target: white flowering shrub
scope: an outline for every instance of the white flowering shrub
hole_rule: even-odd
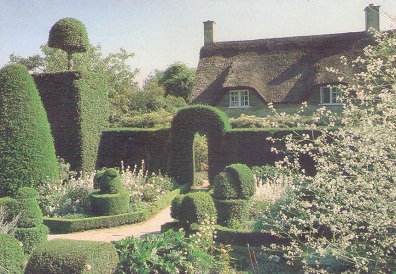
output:
[[[121,170],[120,175],[125,189],[131,192],[130,196],[132,204],[138,204],[144,202],[151,202],[159,199],[171,191],[175,188],[175,184],[173,180],[166,175],[160,174],[162,173],[157,174],[153,172],[151,173],[146,169],[144,160],[139,168],[136,164],[133,169],[129,166],[125,167],[123,162],[121,162]]]
[[[44,182],[38,188],[39,195],[38,200],[41,209],[42,209],[44,216],[53,217],[63,217],[71,215],[75,217],[79,216],[90,215],[90,195],[98,189],[94,189],[94,179],[96,172],[79,176],[71,176],[67,179],[56,182]],[[157,200],[174,189],[175,185],[172,179],[165,175],[152,173],[150,175],[146,167],[143,160],[140,169],[136,165],[132,171],[129,166],[125,167],[121,162],[120,176],[124,189],[130,192],[130,197],[131,203],[135,208],[139,205]]]
[[[364,50],[364,55],[352,61],[342,58],[345,70],[330,69],[333,73],[338,73],[341,81],[350,83],[340,87],[343,92],[343,111],[341,119],[342,126],[334,130],[319,128],[314,124],[306,124],[305,128],[313,131],[311,135],[299,136],[291,135],[284,139],[288,154],[283,161],[277,163],[277,167],[289,176],[293,182],[291,195],[274,211],[270,210],[265,214],[264,223],[274,235],[290,237],[291,241],[290,245],[273,245],[265,251],[270,252],[281,250],[290,264],[299,264],[309,273],[345,272],[352,273],[390,273],[396,269],[396,110],[396,37],[393,33],[374,33],[375,45],[369,46]],[[306,176],[297,162],[297,155],[308,154],[315,160],[317,173],[314,177]],[[317,111],[318,116],[326,115],[332,125],[332,114],[325,109]]]

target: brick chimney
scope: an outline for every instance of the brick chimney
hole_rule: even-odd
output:
[[[213,43],[214,41],[214,28],[215,22],[213,21],[207,20],[209,21],[203,22],[204,26],[204,44],[205,46]]]
[[[365,8],[365,27],[367,32],[370,28],[373,28],[378,31],[380,30],[379,17],[379,10],[380,6],[375,6],[374,4],[370,4],[369,6]]]

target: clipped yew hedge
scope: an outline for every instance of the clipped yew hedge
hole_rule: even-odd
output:
[[[223,164],[224,160],[222,157],[223,145],[223,138],[226,132],[232,128],[226,115],[215,107],[200,105],[193,105],[179,110],[172,121],[171,132],[171,140],[169,149],[171,153],[171,175],[181,184],[193,185],[194,179],[195,166],[194,159],[191,155],[194,155],[193,148],[193,143],[195,132],[202,132],[206,133],[208,140],[208,162],[209,169],[208,171],[209,181],[213,180],[214,176],[224,168]]]
[[[34,75],[35,80],[46,111],[48,116],[55,142],[56,155],[62,158],[67,162],[71,164],[71,169],[81,171],[91,171],[95,169],[98,155],[98,150],[102,131],[108,126],[109,108],[107,90],[107,82],[97,74],[92,72],[88,72],[66,71],[68,72],[47,73]]]
[[[85,241],[62,239],[54,239],[56,240],[49,241],[37,247],[29,258],[25,271],[25,274],[34,274],[41,273],[62,274],[71,273],[75,274],[82,273],[113,273],[117,265],[119,260],[117,252],[113,244],[104,242]]]
[[[7,65],[0,70],[0,196],[8,196],[14,194],[20,187],[27,186],[37,187],[42,181],[55,179],[59,177],[53,139],[45,110],[34,81],[25,66],[21,65]]]

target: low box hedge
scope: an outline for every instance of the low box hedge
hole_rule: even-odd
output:
[[[25,270],[25,274],[50,273],[54,274],[79,273],[87,273],[91,271],[93,273],[113,273],[117,265],[119,260],[117,252],[113,244],[104,242],[84,241],[61,239],[58,239],[46,242],[35,249],[29,259]]]
[[[139,211],[116,215],[108,216],[101,216],[77,219],[70,219],[52,218],[44,217],[44,224],[49,227],[51,233],[69,233],[88,230],[102,228],[106,228],[136,223],[146,220],[170,204],[173,199],[178,195],[185,190],[186,186],[182,186],[174,190],[159,200],[154,202],[149,208]]]
[[[272,244],[286,244],[290,242],[290,240],[286,238],[280,238],[276,236],[266,232],[257,232],[249,230],[243,229],[239,229],[227,228],[216,224],[216,229],[217,233],[216,242],[220,243],[233,245],[240,246],[245,246],[248,244],[251,246],[260,246],[264,245],[268,246]]]
[[[91,210],[92,214],[96,216],[126,214],[129,210],[129,192],[125,191],[121,191],[120,193],[110,194],[102,194],[101,192],[97,192],[91,195]]]

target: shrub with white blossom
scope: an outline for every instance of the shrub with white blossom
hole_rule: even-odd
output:
[[[339,80],[350,83],[341,87],[343,96],[342,126],[334,130],[318,128],[315,124],[306,124],[305,128],[312,131],[312,135],[301,136],[291,135],[285,139],[288,156],[277,164],[278,169],[288,173],[293,180],[291,199],[281,205],[276,212],[268,210],[264,220],[265,225],[271,227],[272,234],[290,237],[291,241],[290,245],[272,245],[266,252],[282,251],[289,264],[300,264],[309,273],[345,272],[352,273],[390,273],[396,270],[396,34],[388,32],[374,33],[375,44],[365,48],[364,55],[352,61],[342,58],[341,62],[345,65],[345,70],[329,69],[340,76]],[[309,154],[316,162],[317,174],[312,177],[305,175],[295,158],[302,154]],[[320,109],[315,115],[327,115],[331,122],[332,116],[326,109]]]

